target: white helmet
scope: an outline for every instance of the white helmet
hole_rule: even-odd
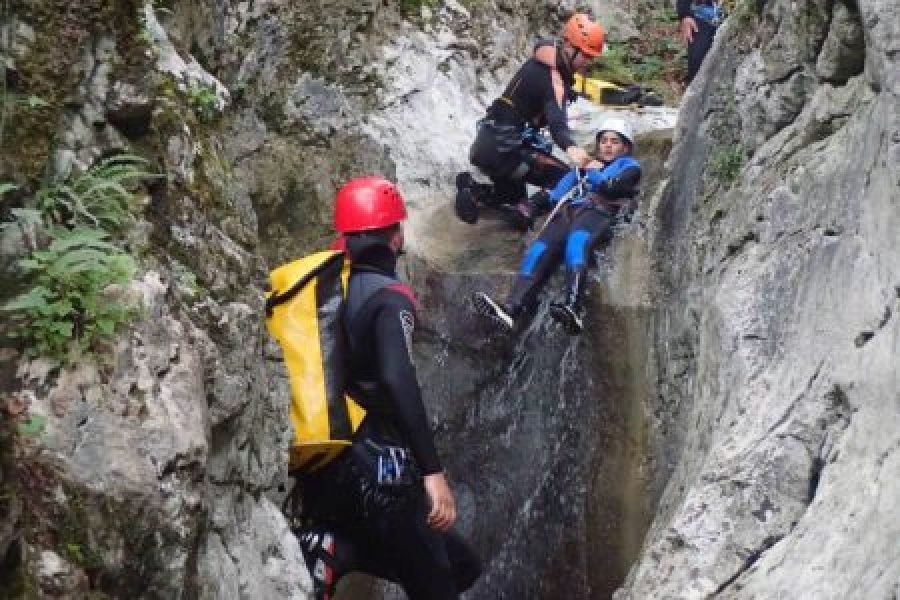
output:
[[[604,132],[611,131],[616,133],[625,138],[630,145],[634,148],[634,140],[632,128],[626,120],[618,117],[612,117],[604,119],[597,131],[597,138]]]

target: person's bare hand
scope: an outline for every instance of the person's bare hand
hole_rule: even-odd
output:
[[[681,19],[679,27],[679,33],[680,37],[684,43],[688,44],[692,43],[694,34],[698,31],[697,23],[693,17],[685,17]]]
[[[586,151],[578,146],[572,145],[565,150],[566,154],[576,167],[580,167],[589,161],[590,157]]]
[[[592,160],[584,166],[584,169],[603,169],[605,165],[601,162],[595,159],[593,160]]]
[[[446,531],[452,526],[456,519],[456,510],[454,497],[444,474],[439,473],[424,476],[424,486],[431,508],[426,520],[428,526],[439,531]]]

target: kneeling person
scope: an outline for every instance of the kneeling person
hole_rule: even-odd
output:
[[[470,149],[470,162],[491,179],[491,184],[477,184],[468,171],[457,174],[456,214],[463,222],[474,224],[478,219],[480,206],[503,208],[511,224],[524,231],[532,215],[528,211],[526,183],[547,189],[552,188],[568,172],[568,166],[552,154],[553,144],[538,133],[544,126],[548,129],[553,140],[576,166],[582,166],[590,160],[587,152],[575,144],[568,122],[567,107],[577,98],[573,88],[576,73],[584,73],[593,61],[602,54],[605,36],[602,26],[586,15],[576,13],[566,22],[561,39],[540,40],[535,46],[532,57],[518,70],[500,97],[489,106],[485,118],[480,121],[476,138]]]

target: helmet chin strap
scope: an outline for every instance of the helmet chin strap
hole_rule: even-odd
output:
[[[575,59],[583,52],[578,48],[573,46],[572,54],[568,55],[567,56],[565,52],[563,53],[567,60],[569,69],[573,72],[576,70],[574,65]]]

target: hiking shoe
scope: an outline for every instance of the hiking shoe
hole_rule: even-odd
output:
[[[474,180],[469,172],[461,172],[456,177],[456,186],[457,190],[455,200],[455,211],[459,219],[466,223],[471,224],[477,223],[478,217],[478,210],[473,189],[476,186]]]
[[[527,201],[523,201],[514,206],[505,205],[501,207],[504,218],[509,225],[520,232],[526,232],[532,228],[534,223],[534,219],[530,208]]]
[[[481,292],[476,292],[473,297],[473,301],[474,307],[477,313],[497,323],[509,331],[513,330],[515,323],[514,319],[502,306],[497,303],[486,294]]]
[[[583,330],[583,322],[582,318],[572,306],[560,303],[551,303],[550,308],[550,313],[553,318],[562,325],[563,329],[570,335],[579,335]]]
[[[339,567],[337,540],[333,533],[316,528],[300,530],[294,532],[300,544],[308,571],[313,582],[313,599],[318,600],[331,600],[338,580],[343,573]]]

